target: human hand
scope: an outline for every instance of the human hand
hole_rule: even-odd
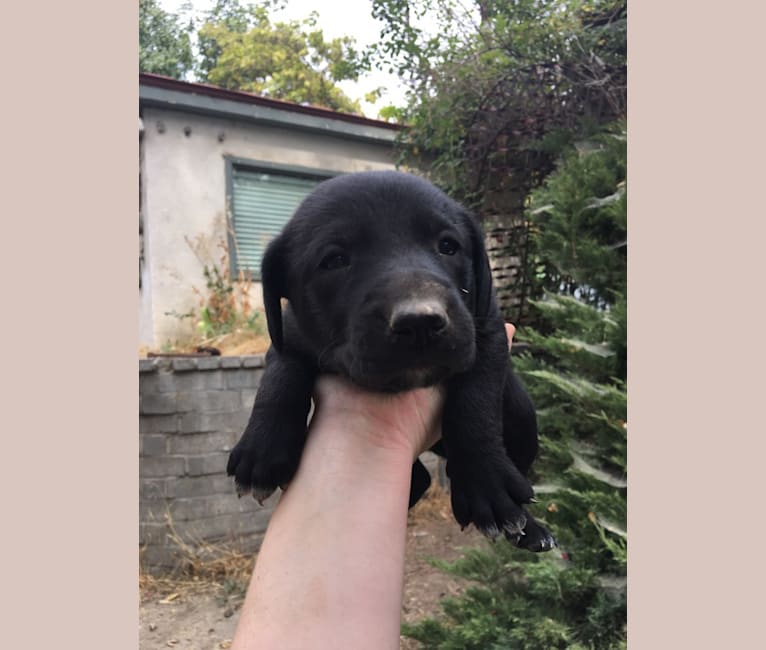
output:
[[[319,378],[315,388],[316,418],[324,418],[339,414],[348,419],[349,427],[362,442],[377,448],[406,449],[414,458],[435,444],[441,437],[441,413],[445,395],[444,386],[439,386],[416,389],[402,393],[394,394],[373,393],[356,386],[344,378],[326,375]],[[514,325],[506,323],[506,333],[510,350],[515,329]]]

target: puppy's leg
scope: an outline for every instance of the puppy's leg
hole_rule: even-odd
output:
[[[508,364],[506,370],[503,391],[503,440],[506,451],[520,472],[526,476],[537,454],[538,448],[538,437],[536,415],[531,400]]]
[[[532,499],[533,490],[526,478],[506,453],[503,443],[503,394],[508,362],[507,341],[502,320],[497,313],[494,318],[487,319],[477,331],[476,361],[470,370],[452,378],[449,383],[442,424],[443,441],[447,454],[447,473],[450,478],[453,511],[458,522],[463,526],[473,523],[486,535],[494,538],[503,531],[518,533],[526,526],[527,518],[521,506]]]
[[[311,402],[311,394],[316,374],[314,369],[309,367],[299,358],[279,353],[272,347],[267,354],[266,365],[250,418],[244,433],[230,455],[226,472],[235,478],[237,490],[240,495],[250,492],[260,502],[272,494],[276,488],[288,484],[297,469],[307,433],[307,419]]]
[[[509,365],[506,371],[503,393],[503,440],[506,451],[517,468],[526,476],[537,454],[538,448],[538,436],[535,410],[529,397]],[[526,510],[522,509],[526,522],[524,529],[517,534],[506,531],[506,537],[520,547],[535,552],[546,551],[556,546],[556,541],[547,529],[533,519]]]
[[[471,370],[450,380],[442,424],[443,440],[447,455],[447,473],[450,478],[453,513],[462,527],[472,523],[485,535],[494,538],[503,533],[522,547],[531,550],[547,550],[555,544],[551,535],[522,508],[533,498],[533,490],[525,476],[506,450],[504,443],[505,396],[512,398],[507,408],[521,405],[521,396],[515,390],[521,386],[513,382],[506,388],[508,373],[507,341],[502,320],[498,315],[477,328],[477,359]],[[514,453],[526,470],[535,456],[531,437],[536,435],[536,429],[530,425],[528,412],[514,413],[509,424],[524,422],[526,427],[512,446]]]
[[[409,504],[409,508],[413,507],[423,495],[431,484],[431,476],[421,461],[416,459],[412,469],[410,493]]]

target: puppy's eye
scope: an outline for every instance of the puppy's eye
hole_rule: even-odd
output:
[[[454,255],[460,248],[460,246],[456,240],[450,237],[443,237],[439,242],[438,249],[441,254],[448,255]]]
[[[338,252],[334,252],[324,257],[320,263],[320,267],[326,270],[333,270],[349,266],[350,262],[349,256],[344,253]]]

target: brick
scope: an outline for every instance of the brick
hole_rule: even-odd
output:
[[[198,413],[192,412],[183,414],[180,418],[179,431],[183,433],[224,432],[242,432],[246,426],[249,413],[243,409],[236,412],[228,413]]]
[[[256,544],[260,541],[270,519],[272,510],[260,507],[257,511],[242,513],[230,513],[199,519],[193,521],[180,523],[177,529],[190,539],[210,541],[226,541],[231,543],[246,544],[255,538]]]
[[[168,481],[174,480],[162,478],[160,479],[142,478],[139,481],[139,501],[163,500],[167,498],[168,494]]]
[[[224,371],[220,370],[209,370],[202,372],[191,372],[181,373],[174,375],[175,389],[179,392],[190,392],[208,390],[219,390],[224,388]]]
[[[423,464],[433,477],[438,461],[438,456],[432,452],[425,452],[420,455],[419,459]]]
[[[182,433],[214,432],[220,430],[219,425],[218,418],[209,414],[199,413],[186,413],[180,416],[179,427],[179,431]]]
[[[146,545],[139,548],[139,563],[141,567],[141,571],[148,574],[162,576],[172,573],[181,568],[183,561],[183,557],[175,546],[159,545]]]
[[[206,390],[208,391],[184,392],[177,395],[177,408],[179,412],[197,411],[202,412],[229,412],[241,409],[241,400],[239,391],[213,390],[215,391]]]
[[[253,389],[258,387],[262,373],[255,369],[239,369],[226,372],[226,387],[232,389]]]
[[[170,509],[173,502],[166,499],[153,499],[155,500],[139,501],[139,521],[147,523],[164,524],[168,521],[168,517],[171,511]]]
[[[145,393],[141,395],[141,413],[150,415],[155,414],[170,414],[176,412],[176,393]]]
[[[164,487],[169,498],[187,498],[209,496],[218,494],[236,497],[236,492],[233,478],[222,474],[179,478],[175,479],[168,479]]]
[[[159,371],[166,373],[172,373],[172,358],[166,357],[156,357],[155,360]]]
[[[156,372],[158,368],[156,363],[154,359],[139,359],[139,373],[145,373]]]
[[[221,358],[221,368],[227,369],[240,368],[242,364],[242,359],[238,356],[228,356]]]
[[[421,455],[420,459],[426,467],[432,477],[432,482],[437,483],[443,488],[447,489],[449,484],[446,474],[446,460],[437,455],[432,452],[425,452]]]
[[[243,389],[241,392],[241,403],[242,407],[251,410],[253,406],[257,390],[253,389]]]
[[[212,474],[224,474],[225,472],[229,454],[222,452],[214,452],[201,456],[191,456],[186,458],[186,473],[190,476],[198,476]]]
[[[246,516],[261,506],[248,499],[239,499],[234,492],[227,494],[222,494],[188,498],[179,498],[170,502],[170,513],[171,519],[174,523],[193,521],[228,514],[237,513]]]
[[[167,456],[163,457],[144,457],[139,459],[139,478],[154,478],[173,477],[184,476],[186,468],[186,463],[184,457],[174,457]]]
[[[171,531],[167,523],[139,522],[139,545],[166,545],[170,541],[168,536]]]
[[[174,433],[179,431],[179,417],[174,414],[172,415],[141,415],[139,418],[139,434]]]
[[[242,358],[242,366],[245,368],[261,368],[265,367],[265,359],[264,355],[250,355]]]
[[[191,433],[169,437],[168,442],[168,453],[172,455],[200,455],[212,452],[230,452],[236,442],[239,439],[240,433],[234,432],[223,432],[218,431],[206,433]]]
[[[168,449],[167,440],[167,436],[154,434],[140,435],[140,455],[145,456],[162,456],[166,454]]]
[[[446,472],[446,460],[442,459],[438,466],[437,481],[441,487],[448,491],[449,491],[450,487],[450,480]]]
[[[192,371],[197,369],[197,358],[177,358],[172,360],[172,369],[176,372],[181,372]]]
[[[197,360],[197,366],[198,370],[210,370],[219,369],[221,366],[221,357],[217,356],[213,356],[209,357],[202,357]]]
[[[140,375],[139,382],[139,394],[148,394],[168,392],[176,392],[176,383],[174,374],[169,372],[156,372],[158,373]]]

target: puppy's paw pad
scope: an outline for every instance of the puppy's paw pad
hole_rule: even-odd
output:
[[[558,546],[558,545],[554,537],[550,535],[546,535],[545,537],[541,538],[530,544],[526,542],[526,538],[524,537],[517,538],[515,541],[517,546],[533,552],[546,552]]]
[[[530,519],[529,523],[522,535],[506,535],[512,541],[520,548],[533,552],[546,552],[558,546],[557,542],[551,533],[535,521]]]

